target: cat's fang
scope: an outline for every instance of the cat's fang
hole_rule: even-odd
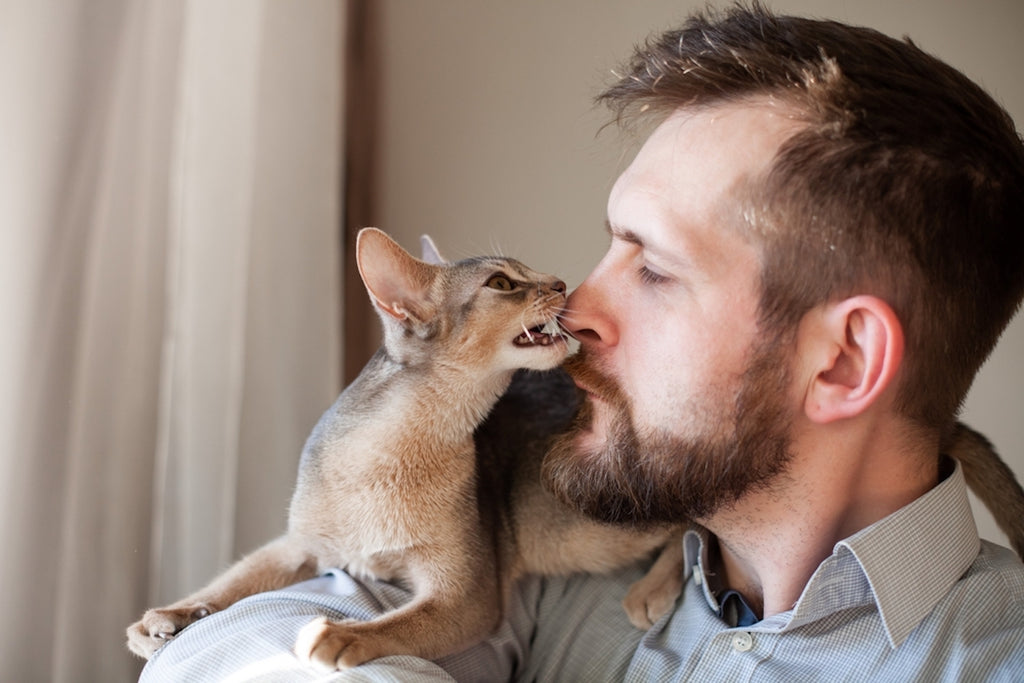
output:
[[[541,327],[541,331],[547,335],[556,336],[562,336],[562,329],[556,320],[553,319],[548,321]]]

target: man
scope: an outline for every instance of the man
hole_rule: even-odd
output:
[[[583,347],[568,369],[587,397],[580,421],[549,454],[544,473],[551,489],[570,504],[606,521],[638,524],[698,521],[684,540],[686,584],[674,611],[645,634],[631,628],[617,603],[637,570],[601,577],[526,581],[506,622],[489,641],[438,664],[392,657],[337,676],[339,680],[535,679],[540,680],[1013,680],[1024,672],[1024,567],[1010,551],[978,540],[959,467],[940,453],[971,381],[1024,296],[1024,149],[1007,115],[971,81],[911,45],[840,24],[776,17],[757,6],[718,16],[698,16],[639,50],[625,76],[602,96],[624,122],[658,124],[609,195],[609,253],[568,301],[569,326]],[[194,676],[216,663],[223,671],[284,672],[298,681],[301,667],[288,654],[295,633],[315,614],[366,617],[404,598],[394,587],[358,583],[339,572],[285,592],[263,595],[200,621],[155,657],[147,676]]]

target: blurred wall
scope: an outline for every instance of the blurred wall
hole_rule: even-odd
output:
[[[592,105],[593,97],[611,77],[610,73],[647,34],[672,26],[701,3],[690,0],[519,0],[515,2],[468,0],[385,0],[381,4],[380,150],[375,223],[413,250],[422,232],[430,232],[448,258],[501,252],[521,259],[539,270],[559,273],[573,287],[584,278],[606,248],[603,224],[608,189],[631,156],[632,147],[613,127],[597,134],[609,116]],[[830,18],[871,26],[891,35],[909,35],[921,48],[936,54],[985,86],[1024,127],[1024,84],[1018,74],[1024,62],[1024,44],[1018,35],[1024,24],[1024,4],[1016,0],[905,0],[897,4],[887,0],[778,0],[769,4],[779,11]],[[979,377],[965,409],[965,419],[986,433],[1024,479],[1024,319],[1018,317]],[[977,513],[982,536],[1005,542],[985,511]]]

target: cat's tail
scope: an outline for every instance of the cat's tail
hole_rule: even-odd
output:
[[[1024,559],[1024,491],[1012,471],[996,452],[992,444],[986,437],[962,423],[957,423],[946,452],[960,460],[967,484],[974,493],[988,508],[1000,529],[1005,533],[1017,555]]]

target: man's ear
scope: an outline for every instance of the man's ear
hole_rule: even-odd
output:
[[[904,348],[904,337],[901,323],[893,310],[884,300],[863,294],[813,310],[801,325],[799,345],[810,376],[804,403],[805,414],[814,422],[826,423],[859,415],[872,406],[893,383],[901,364]]]

